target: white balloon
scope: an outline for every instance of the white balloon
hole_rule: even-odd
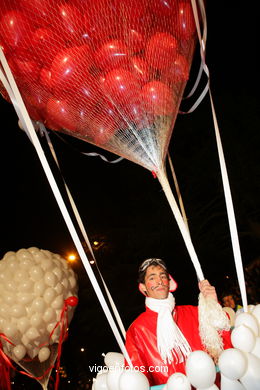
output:
[[[43,296],[44,293],[47,287],[45,284],[44,280],[40,280],[34,283],[34,292],[36,296]]]
[[[254,318],[255,316],[260,324],[260,304],[257,304],[254,308],[252,313],[254,316]]]
[[[10,251],[6,252],[2,260],[5,260],[9,258],[10,256],[12,258],[14,254],[15,256],[15,252],[13,251]]]
[[[47,323],[55,322],[53,321],[56,320],[56,314],[55,310],[51,307],[50,307],[46,309],[43,315],[43,320]]]
[[[201,389],[197,388],[197,390],[219,390],[218,386],[214,384],[215,385],[213,385],[209,387],[204,389],[205,388]]]
[[[27,317],[24,317],[20,318],[17,322],[17,327],[18,329],[22,334],[26,332],[26,330],[28,330],[30,326],[30,322],[28,318]]]
[[[216,371],[214,363],[210,356],[206,352],[202,351],[194,351],[188,356],[186,363],[186,374],[191,384],[195,387],[202,388],[206,388],[211,386],[214,384],[216,376]],[[203,375],[200,374],[203,373]]]
[[[33,282],[27,277],[24,281],[23,279],[16,288],[17,289],[19,290],[17,291],[24,292],[31,292],[29,293],[33,292],[34,286]]]
[[[25,306],[32,302],[33,298],[34,298],[33,294],[29,293],[18,293],[17,295],[17,299],[18,303],[23,304],[21,305]]]
[[[221,375],[221,390],[248,390],[237,380],[232,380],[226,377],[222,374]]]
[[[250,352],[254,355],[259,358],[260,358],[260,337],[256,337],[256,342],[254,347],[252,351]]]
[[[123,354],[115,352],[109,352],[105,355],[104,360],[104,361],[107,367],[111,368],[116,367],[123,367],[124,365],[124,358]]]
[[[259,327],[258,322],[254,315],[253,315],[250,313],[240,313],[237,317],[236,315],[235,323],[235,327],[239,326],[240,325],[245,325],[249,328],[254,332],[255,336],[258,336],[259,334]]]
[[[28,274],[25,270],[18,268],[15,272],[13,277],[15,282],[19,282],[18,283],[23,281],[27,279],[28,278]]]
[[[233,330],[231,334],[231,340],[234,347],[240,349],[245,352],[250,352],[254,348],[256,340],[256,338],[253,332],[248,326],[244,325],[239,325],[241,326],[236,326]]]
[[[241,383],[244,385],[247,390],[259,390],[260,388],[260,359],[250,353],[247,353],[248,365],[247,371],[246,372],[240,379]]]
[[[5,292],[4,295],[4,302],[9,306],[14,305],[16,302],[16,295],[10,292]]]
[[[51,269],[53,265],[52,260],[47,257],[44,256],[43,252],[41,255],[42,256],[43,260],[41,263],[41,266],[44,271],[50,270]],[[44,259],[43,256],[46,257]]]
[[[241,351],[239,349],[232,348],[228,349],[227,349],[222,352],[219,358],[218,365],[221,372],[224,375],[228,378],[232,380],[236,380],[243,376],[245,373],[247,369],[247,358],[245,354]]]
[[[70,289],[74,289],[76,287],[77,283],[75,276],[70,276],[69,279]]]
[[[6,278],[5,283],[5,288],[6,290],[11,292],[15,292],[17,287],[16,283],[12,280],[7,280]]]
[[[38,357],[40,362],[46,361],[49,357],[50,355],[50,349],[48,347],[44,347],[40,349],[38,353]]]
[[[58,280],[56,275],[52,272],[51,271],[47,271],[44,276],[44,280],[47,286],[52,287],[53,287],[57,284]]]
[[[230,307],[223,307],[223,311],[224,311],[228,314],[229,318],[230,326],[233,327],[235,323],[235,321],[236,315],[234,310]]]
[[[28,270],[32,268],[34,263],[32,259],[30,258],[24,258],[20,260],[19,265],[22,269]]]
[[[63,293],[64,289],[63,285],[59,282],[58,282],[54,288],[57,294],[59,295]]]
[[[20,318],[26,315],[26,310],[24,306],[22,305],[16,304],[11,307],[10,306],[9,312],[10,316],[17,318]]]
[[[17,335],[18,330],[16,325],[9,322],[6,322],[4,326],[4,331],[3,333],[9,338],[13,341],[14,341],[14,339]]]
[[[30,319],[30,323],[32,326],[33,327],[37,328],[37,329],[41,327],[43,320],[42,315],[40,313],[36,313],[32,315]]]
[[[56,266],[52,271],[56,276],[59,282],[61,280],[63,276],[63,272],[61,268]]]
[[[22,359],[23,359],[26,354],[26,349],[23,344],[20,344],[16,345],[13,349],[13,353],[15,357],[18,361]]]
[[[106,384],[107,373],[103,373],[101,374],[96,377],[95,386],[95,390],[108,390],[107,383]]]
[[[46,310],[46,304],[43,298],[42,297],[38,297],[34,299],[32,303],[32,307],[33,311],[37,312],[42,313]]]
[[[5,304],[1,304],[0,307],[0,316],[6,319],[9,319],[9,307],[8,305],[4,303]]]
[[[26,249],[23,248],[19,250],[16,253],[16,255],[17,259],[21,261],[25,259],[31,259],[29,260],[33,259],[33,258],[30,252]]]
[[[58,296],[57,296],[51,304],[51,307],[57,310],[62,308],[64,304],[64,299],[62,294]]]
[[[124,370],[123,367],[117,366],[119,367],[111,368],[110,368],[107,374],[107,379],[106,377],[108,390],[119,390],[119,379],[121,375]]]
[[[63,278],[61,282],[61,283],[64,287],[66,289],[70,288],[69,287],[69,282],[67,278]]]
[[[58,294],[57,293],[55,289],[51,287],[48,287],[44,293],[43,296],[44,301],[49,304],[55,299]]]
[[[43,270],[39,265],[36,265],[30,268],[29,272],[31,278],[34,282],[42,279],[44,275],[44,271]]]
[[[119,381],[119,390],[131,390],[135,389],[142,390],[148,390],[150,389],[149,382],[147,378],[144,374],[139,371],[129,370],[123,372],[120,376]]]
[[[167,382],[167,390],[191,390],[191,385],[188,379],[184,374],[180,373],[173,373],[169,378]]]
[[[25,334],[29,341],[32,341],[36,339],[37,340],[39,338],[40,334],[38,330],[34,327],[30,327],[26,332],[26,334]]]

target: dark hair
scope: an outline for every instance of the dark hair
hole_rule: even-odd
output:
[[[165,262],[163,260],[156,258],[149,258],[151,259],[147,259],[144,261],[142,263],[139,267],[138,274],[138,283],[144,283],[145,279],[146,272],[149,266],[160,266],[165,269],[165,271],[167,274],[168,275],[169,273],[166,266]]]

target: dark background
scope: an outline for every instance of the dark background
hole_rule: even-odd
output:
[[[166,261],[179,286],[175,294],[177,304],[196,304],[198,292],[196,276],[174,218],[160,185],[149,171],[127,160],[114,164],[105,163],[101,159],[85,156],[79,152],[100,151],[90,144],[62,135],[63,141],[51,132],[51,136],[61,165],[62,173],[74,197],[91,242],[96,240],[100,243],[95,250],[98,265],[114,299],[126,328],[144,308],[143,298],[137,290],[136,278],[138,265],[144,258],[159,257]],[[243,262],[246,270],[259,256],[260,232],[260,175],[259,152],[260,147],[259,120],[259,64],[256,59],[257,49],[256,5],[251,2],[221,0],[208,2],[207,14],[208,18],[207,62],[211,75],[211,86],[220,129],[233,198]],[[192,239],[206,278],[217,287],[219,296],[224,289],[237,286],[233,256],[209,100],[208,95],[194,113],[187,115],[178,115],[174,129],[169,150],[175,167],[189,222]],[[1,215],[0,258],[8,251],[33,246],[49,250],[64,256],[76,251],[35,151],[25,133],[18,128],[16,115],[12,106],[1,98],[0,104],[1,122]],[[86,383],[91,376],[88,370],[88,365],[103,364],[102,352],[120,351],[82,265],[78,258],[73,267],[79,278],[79,303],[70,327],[70,335],[64,346],[62,363],[73,383],[81,380]],[[199,54],[197,49],[187,90],[192,86],[199,64]],[[19,384],[25,383],[28,389],[31,381],[19,376]],[[114,155],[101,151],[107,158],[114,159]],[[48,154],[44,139],[41,143]],[[182,108],[187,108],[188,104],[184,102]],[[81,346],[85,348],[84,354],[80,350]],[[57,181],[61,181],[56,171]]]

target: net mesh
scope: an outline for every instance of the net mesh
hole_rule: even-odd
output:
[[[0,42],[21,93],[30,117],[34,120],[44,123],[46,127],[56,131],[60,131],[84,140],[131,160],[152,171],[162,167],[183,93],[188,77],[196,40],[196,29],[190,0],[73,0],[69,1],[51,0],[0,0]],[[4,98],[9,99],[4,90],[0,88]]]

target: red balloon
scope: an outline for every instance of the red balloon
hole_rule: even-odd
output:
[[[66,101],[53,98],[50,98],[47,103],[46,110],[46,126],[54,130],[63,129],[72,131],[76,131],[76,116],[73,110]]]
[[[53,90],[55,95],[59,97],[69,91],[75,91],[75,85],[77,85],[84,80],[84,73],[87,72],[90,65],[91,56],[89,46],[84,44],[83,46],[66,49],[57,54],[53,61],[50,69],[51,73],[51,81]]]
[[[33,27],[31,23],[27,17],[21,12],[17,11],[9,11],[3,15],[0,21],[0,41],[1,45],[6,46],[12,49],[16,49],[18,54],[18,51],[26,50],[31,43],[32,39],[32,33],[31,31]]]
[[[102,88],[105,94],[112,103],[116,105],[123,106],[126,104],[131,103],[140,92],[141,83],[136,79],[132,73],[122,68],[118,68],[113,70],[107,74],[102,81]]]
[[[68,297],[65,301],[65,303],[69,306],[73,306],[71,307],[76,306],[77,306],[78,302],[78,298],[75,296],[72,296]]]
[[[179,83],[182,82],[187,81],[189,77],[189,65],[185,57],[179,54],[178,54],[173,62],[171,67],[167,70],[161,72],[161,80],[166,83],[173,84]]]
[[[51,63],[56,55],[61,49],[63,47],[65,47],[65,41],[60,33],[59,34],[50,28],[45,27],[43,28],[39,28],[35,30],[32,36],[32,40],[30,50],[32,56],[42,63],[47,67],[51,65]]]
[[[137,100],[136,102],[132,102],[128,104],[125,105],[123,109],[123,113],[125,121],[128,125],[129,128],[133,125],[138,130],[145,128],[149,128],[152,124],[154,119],[152,114],[151,113],[146,111],[145,106],[146,105],[142,102]]]
[[[115,118],[108,116],[106,116],[102,113],[100,113],[95,116],[91,122],[90,125],[91,134],[93,138],[95,143],[98,145],[102,145],[106,143],[108,143],[115,133],[117,129],[118,124]]]
[[[173,115],[175,108],[175,98],[172,92],[167,85],[159,81],[151,81],[142,88],[141,96],[147,111],[152,113],[155,115]]]
[[[169,69],[177,54],[177,48],[178,44],[176,39],[173,35],[166,33],[155,33],[150,39],[147,44],[145,54],[145,58],[148,63],[154,68],[160,70],[165,70]]]
[[[43,67],[40,72],[39,81],[43,87],[44,86],[47,90],[51,90],[51,71],[47,68]]]
[[[99,81],[92,75],[91,74],[86,72],[84,75],[84,79],[77,87],[74,94],[71,98],[71,103],[79,107],[79,108],[83,107],[86,109],[91,111],[98,103],[102,98],[102,93],[100,87]]]
[[[53,8],[54,4],[52,1],[48,0],[19,0],[19,5],[25,15],[30,19],[31,23],[35,24],[37,26],[42,26],[40,27],[46,26],[52,23],[53,22],[52,15],[55,14],[54,10]],[[57,0],[56,4],[59,1]]]
[[[15,78],[17,78],[21,84],[26,84],[30,85],[37,84],[39,79],[40,71],[40,65],[35,61],[24,60],[24,61],[18,58],[14,60],[13,61],[13,66],[10,66],[13,70]]]
[[[196,27],[194,19],[194,16],[191,4],[186,2],[180,2],[178,6],[178,9],[176,23],[176,29],[179,33],[181,38],[185,40],[190,40],[196,31]]]
[[[107,42],[97,50],[95,54],[95,61],[97,66],[104,71],[108,71],[118,67],[122,67],[129,63],[130,54],[127,47],[123,41],[117,40]]]
[[[118,11],[118,15],[122,15],[123,21],[123,25],[129,25],[129,27],[136,29],[140,28],[143,24],[146,30],[152,26],[147,23],[147,21],[150,20],[150,15],[148,15],[147,8],[150,0],[130,0],[132,1],[126,0],[113,0]]]
[[[176,0],[151,0],[149,6],[150,10],[156,18],[165,17],[171,17],[175,14],[176,10]]]
[[[86,12],[84,16],[85,21],[83,38],[85,34],[87,39],[89,39],[96,48],[99,47],[108,40],[112,40],[116,38],[116,32],[121,24],[121,19],[120,15],[114,12],[114,6],[113,1],[109,0],[104,0],[100,1],[92,1],[88,3]]]
[[[129,28],[127,21],[126,24],[122,26],[120,34],[120,39],[124,40],[125,44],[127,45],[128,51],[132,54],[137,54],[141,52],[144,48],[145,46],[146,38],[144,33],[140,31],[140,26],[139,28],[135,28],[129,24]]]
[[[151,70],[147,62],[145,61],[143,57],[135,56],[131,58],[132,68],[132,72],[137,79],[143,84],[147,83],[150,79],[152,79],[153,72]]]
[[[58,11],[58,17],[57,21],[59,30],[58,32],[64,36],[64,37],[70,41],[74,41],[80,38],[82,33],[84,29],[84,18],[82,12],[79,11],[79,9],[71,4],[64,2],[59,6]]]

